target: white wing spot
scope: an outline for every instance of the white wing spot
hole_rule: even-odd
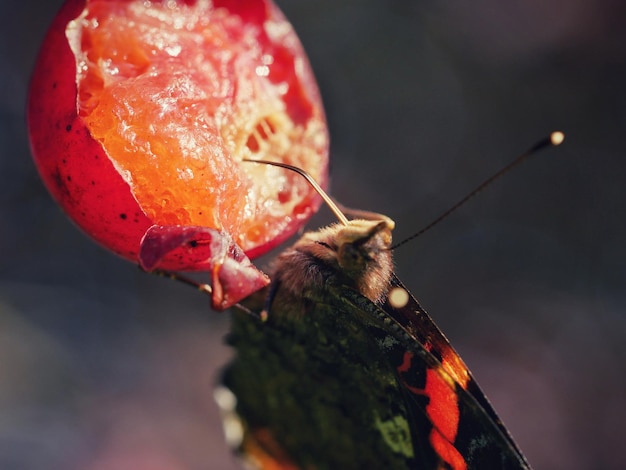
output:
[[[409,299],[409,295],[407,291],[400,287],[394,287],[389,293],[388,300],[392,307],[397,308],[401,308],[408,304]]]

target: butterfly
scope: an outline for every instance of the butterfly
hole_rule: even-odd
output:
[[[236,350],[236,357],[224,372],[223,384],[236,398],[235,410],[244,433],[238,449],[260,469],[394,468],[413,469],[530,468],[527,462],[457,353],[418,302],[393,273],[390,247],[393,222],[386,218],[379,220],[353,220],[304,234],[295,244],[280,255],[275,263],[272,285],[246,304],[258,317],[236,312],[228,341]],[[267,311],[267,320],[261,322],[262,312]]]
[[[281,163],[261,162],[289,168],[305,176],[333,210],[341,222],[306,234],[275,259],[270,285],[252,295],[234,315],[228,342],[236,351],[235,357],[223,372],[221,385],[216,389],[216,398],[223,412],[227,437],[253,469],[354,469],[371,468],[408,469],[529,469],[529,464],[457,352],[424,309],[393,272],[391,233],[396,224],[386,216],[371,213],[367,219],[348,220],[314,181],[303,171]],[[560,145],[564,134],[555,132],[496,173],[427,227],[431,227],[516,164],[548,145]]]
[[[247,300],[248,313],[235,313],[228,343],[237,351],[234,359],[225,369],[219,394],[228,429],[237,428],[235,445],[252,468],[271,469],[391,468],[396,469],[526,469],[530,466],[459,355],[423,308],[393,273],[390,236],[395,224],[386,216],[349,220],[340,215],[341,222],[303,235],[294,245],[283,252],[275,261],[270,285]]]

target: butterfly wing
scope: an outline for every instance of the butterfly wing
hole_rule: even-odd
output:
[[[398,469],[529,468],[526,462],[456,352],[413,297],[400,309],[386,304],[381,308],[355,291],[331,280],[307,302],[307,312],[297,316],[280,314],[281,303],[274,304],[268,322],[262,323],[248,315],[235,314],[230,342],[237,349],[237,355],[224,374],[224,383],[237,397],[237,413],[244,424],[245,436],[240,448],[262,468],[391,468]],[[395,277],[392,285],[402,286]]]
[[[400,307],[394,307],[388,301],[382,307],[389,316],[400,325],[408,337],[408,345],[417,344],[433,356],[437,363],[433,364],[430,360],[425,361],[432,371],[437,371],[439,375],[454,383],[454,389],[457,399],[458,415],[455,446],[464,454],[466,459],[470,461],[475,458],[482,462],[503,462],[496,468],[529,468],[528,463],[479,386],[466,365],[441,331],[426,312],[396,276],[392,277],[392,288],[403,288],[408,294],[408,302]],[[409,370],[413,370],[408,376],[416,376],[416,371],[423,367],[419,359],[413,362],[405,353],[401,359],[396,358],[396,364],[404,378]],[[454,402],[451,397],[447,407],[454,409]],[[471,457],[479,452],[482,457]]]

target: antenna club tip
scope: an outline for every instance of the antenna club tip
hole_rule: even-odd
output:
[[[553,146],[557,146],[561,144],[564,141],[565,137],[564,133],[560,131],[556,131],[551,133],[550,137],[550,141]]]

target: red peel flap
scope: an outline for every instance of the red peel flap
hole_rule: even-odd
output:
[[[268,276],[256,268],[227,232],[205,227],[173,225],[169,226],[153,225],[146,232],[141,242],[139,257],[141,267],[147,271],[155,270],[166,256],[178,258],[181,265],[193,267],[194,269],[211,272],[212,300],[212,307],[217,310],[224,310],[269,284],[270,280]]]

